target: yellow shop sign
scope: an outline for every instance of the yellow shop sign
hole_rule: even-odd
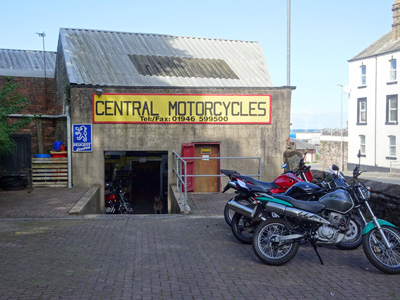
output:
[[[258,94],[252,95],[247,94],[243,95],[228,95],[218,94],[214,95],[192,94],[110,94],[104,93],[100,96],[92,94],[93,114],[93,123],[201,123],[224,124],[271,124],[271,96]]]

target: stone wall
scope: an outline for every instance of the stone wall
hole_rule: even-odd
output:
[[[319,164],[321,169],[325,170],[332,166],[333,163],[340,167],[341,165],[341,145],[340,141],[320,141],[320,147],[319,151],[320,155]],[[348,143],[343,141],[343,170],[347,170],[348,147]]]
[[[378,181],[362,179],[362,174],[359,179],[366,185],[371,187],[371,196],[369,202],[372,209],[374,213],[379,219],[383,219],[399,227],[400,227],[400,185],[395,184],[383,183]],[[313,175],[314,179],[322,179],[325,172],[317,170],[312,170]],[[349,182],[353,179],[350,177],[345,177]]]
[[[375,214],[378,218],[386,220],[399,227],[400,227],[400,185],[384,183],[376,181],[368,180],[362,180],[366,185],[371,187],[371,197],[369,202],[372,209]]]

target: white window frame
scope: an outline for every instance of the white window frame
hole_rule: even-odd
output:
[[[366,124],[367,122],[367,99],[365,98],[359,98],[358,101],[358,113],[357,124]],[[364,105],[364,108],[361,107]]]
[[[397,80],[397,60],[392,58],[389,62],[390,62],[390,81],[393,82]]]
[[[366,65],[361,65],[361,86],[366,86],[366,77],[367,73],[366,69]]]
[[[358,136],[360,137],[360,151],[361,155],[366,155],[366,137],[367,136],[363,135]]]
[[[397,97],[388,97],[388,104],[387,102],[388,108],[388,114],[387,119],[388,123],[397,123],[398,105],[398,101]],[[392,115],[393,111],[395,115],[393,119],[392,116]],[[392,104],[394,103],[396,107],[392,107]]]
[[[396,157],[396,136],[388,136],[389,140],[389,156],[392,157]]]

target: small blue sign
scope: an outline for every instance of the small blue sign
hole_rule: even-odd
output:
[[[76,152],[91,152],[92,150],[92,124],[74,124],[72,125],[73,135],[73,151]]]

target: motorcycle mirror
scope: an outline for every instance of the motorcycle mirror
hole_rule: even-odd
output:
[[[287,163],[284,163],[281,167],[281,169],[283,169],[287,167]]]
[[[301,158],[300,162],[299,163],[299,167],[302,167],[304,164],[304,158]]]
[[[337,171],[339,171],[339,167],[335,164],[332,164],[332,170]]]
[[[353,171],[353,177],[357,177],[358,176],[359,170],[358,166],[356,166]]]

